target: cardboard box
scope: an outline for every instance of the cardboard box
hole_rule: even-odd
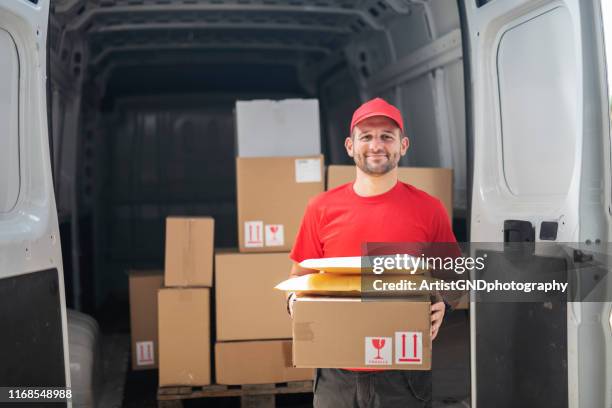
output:
[[[403,182],[414,186],[441,200],[445,207],[451,220],[452,220],[453,201],[453,169],[444,168],[406,167],[398,167],[398,179]],[[327,191],[341,185],[355,180],[356,171],[354,165],[329,165],[327,172]]]
[[[167,217],[166,222],[165,278],[165,286],[172,287],[211,287],[213,276],[214,221],[211,217]]]
[[[289,99],[278,101],[268,100],[236,101],[236,115],[237,157],[273,157],[317,155],[321,153],[319,108],[317,99]]]
[[[291,250],[309,199],[322,192],[324,188],[323,171],[323,156],[306,157],[248,158],[237,158],[237,194],[239,233],[239,247],[241,252],[286,252]]]
[[[382,300],[373,300],[363,301],[359,298],[313,298],[298,298],[294,305],[293,334],[293,362],[296,367],[345,368],[377,368],[407,370],[431,370],[430,307],[430,301]]]
[[[129,271],[129,296],[130,306],[131,340],[132,368],[134,370],[150,369],[157,368],[159,359],[158,348],[158,291],[163,285],[163,271],[157,270],[141,271]]]
[[[215,344],[215,361],[216,383],[221,384],[233,385],[244,384],[258,384],[313,380],[314,370],[307,368],[292,368],[292,347],[291,340],[269,340],[267,341],[254,341],[224,342]]]
[[[216,270],[215,274],[216,314],[216,337],[218,341],[242,340],[279,339],[292,338],[291,320],[286,310],[286,301],[284,292],[274,289],[274,285],[288,277],[292,264],[287,253],[270,253],[252,254],[232,252],[216,254],[215,259]]]
[[[159,323],[159,386],[166,386],[179,385],[194,386],[207,385],[211,383],[210,335],[210,294],[208,288],[195,288],[191,289],[177,288],[166,288],[158,291]]]

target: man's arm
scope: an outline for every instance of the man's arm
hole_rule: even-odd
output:
[[[301,267],[298,263],[294,261],[291,270],[289,274],[289,278],[293,278],[313,273],[317,273],[318,271],[312,269],[308,269]]]
[[[432,303],[430,308],[431,314],[431,340],[433,341],[437,336],[445,314],[445,303],[442,301],[438,301],[437,303]]]
[[[289,278],[294,278],[308,274],[319,272],[311,269],[302,268],[298,263],[294,261],[291,270],[289,274]],[[287,310],[290,315],[293,316],[293,311],[292,306],[296,296],[294,292],[289,292],[286,294],[287,306]]]

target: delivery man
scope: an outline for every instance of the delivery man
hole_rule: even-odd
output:
[[[356,164],[356,178],[354,183],[348,183],[318,195],[309,202],[290,256],[294,262],[290,276],[295,277],[317,271],[301,268],[298,262],[313,258],[360,256],[363,242],[456,242],[445,208],[439,200],[412,186],[398,181],[398,164],[409,148],[409,139],[405,136],[402,115],[396,107],[377,97],[363,104],[354,112],[350,127],[350,135],[345,141],[346,151]],[[327,408],[356,407],[427,407],[431,405],[432,393],[431,372],[370,369],[316,369],[314,384],[314,406]],[[440,301],[431,304],[431,339],[435,339],[442,323],[446,305]],[[288,310],[291,315],[295,294],[288,294]]]

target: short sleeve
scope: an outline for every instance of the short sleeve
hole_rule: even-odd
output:
[[[461,257],[461,249],[457,243],[456,238],[453,232],[449,217],[445,207],[440,200],[436,199],[436,204],[432,215],[433,217],[432,224],[432,234],[430,238],[430,255],[440,257]]]
[[[300,262],[306,259],[319,258],[323,258],[323,252],[322,243],[320,239],[320,231],[319,218],[316,204],[311,200],[308,204],[303,218],[292,250],[289,257],[296,262]]]
[[[433,222],[432,235],[430,239],[431,242],[441,242],[456,243],[456,238],[453,232],[447,212],[444,206],[440,200],[436,199],[436,206],[433,212]]]

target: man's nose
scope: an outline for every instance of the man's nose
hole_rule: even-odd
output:
[[[382,150],[384,145],[381,137],[375,136],[377,137],[373,137],[370,142],[370,146],[369,146],[372,151],[375,151]]]

